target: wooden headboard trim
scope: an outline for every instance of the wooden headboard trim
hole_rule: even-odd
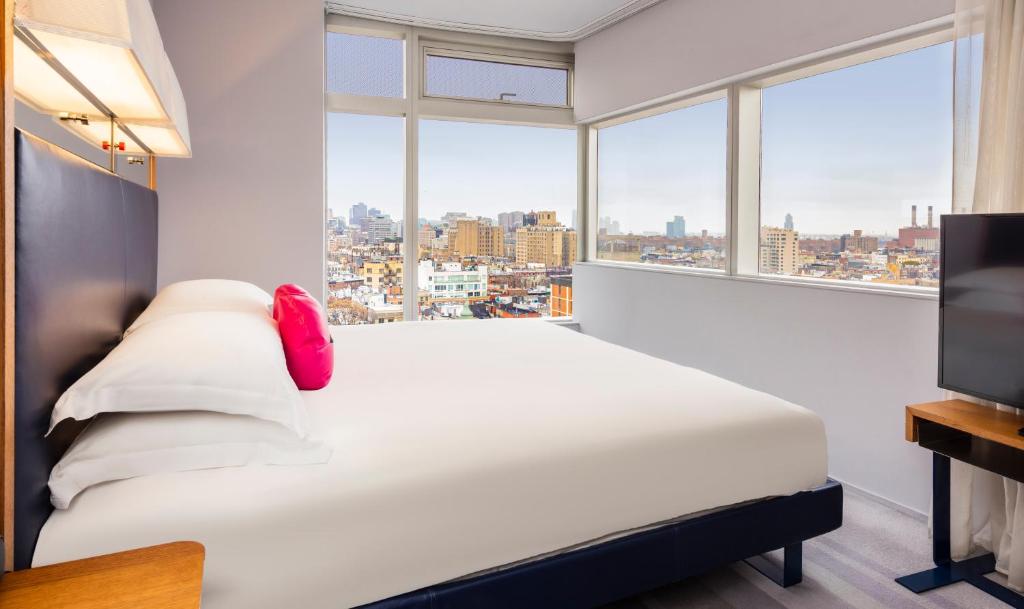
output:
[[[0,289],[2,301],[0,308],[0,340],[3,350],[0,366],[0,450],[0,520],[2,520],[3,564],[6,570],[13,569],[14,500],[14,365],[15,359],[14,324],[15,246],[14,223],[14,109],[13,86],[13,24],[14,0],[2,0],[0,19],[2,23],[2,42],[0,46],[0,116],[2,120],[0,151],[0,258]]]

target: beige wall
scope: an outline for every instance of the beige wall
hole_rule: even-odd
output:
[[[322,300],[324,291],[323,56],[323,0],[154,0],[154,8],[166,49],[178,75],[188,106],[193,159],[161,159],[159,166],[160,220],[160,284],[191,278],[220,277],[251,281],[270,291],[285,281],[298,283]]]
[[[666,0],[575,44],[575,108],[577,120],[583,120],[767,66],[951,14],[954,0]]]

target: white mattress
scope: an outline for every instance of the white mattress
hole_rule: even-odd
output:
[[[196,540],[207,546],[203,609],[338,608],[358,605],[682,515],[763,497],[788,494],[823,484],[826,476],[826,443],[822,420],[806,409],[704,373],[621,348],[539,320],[409,323],[335,328],[336,374],[328,389],[305,394],[312,425],[335,452],[326,465],[231,468],[152,476],[95,486],[79,496],[68,510],[54,512],[41,532],[34,558],[35,566],[174,540]]]

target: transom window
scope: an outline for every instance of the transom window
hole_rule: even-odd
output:
[[[517,104],[529,104],[555,106],[569,106],[571,68],[569,64],[546,61],[514,60],[510,58],[502,61],[480,53],[457,54],[428,50],[425,55],[425,95],[433,97],[445,97]]]
[[[402,39],[376,36],[369,36],[327,31],[325,41],[326,90],[331,93],[380,97],[401,98],[404,94],[404,43]]]

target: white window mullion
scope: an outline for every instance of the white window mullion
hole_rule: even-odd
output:
[[[583,162],[579,170],[581,174],[580,201],[578,205],[580,210],[584,210],[582,222],[578,224],[583,227],[581,242],[585,244],[583,260],[590,261],[597,259],[598,214],[598,144],[597,129],[592,126],[583,126],[580,130],[580,144],[583,149]]]
[[[414,321],[418,318],[418,208],[418,135],[419,131],[418,106],[418,94],[421,76],[421,64],[418,59],[418,34],[410,28],[406,40],[406,97],[407,109],[405,117],[405,185],[403,236],[404,253],[403,262],[403,320]]]
[[[729,137],[727,170],[729,175],[728,183],[728,236],[729,242],[728,271],[734,275],[754,275],[758,273],[760,239],[760,226],[761,92],[759,88],[739,85],[729,87]]]

